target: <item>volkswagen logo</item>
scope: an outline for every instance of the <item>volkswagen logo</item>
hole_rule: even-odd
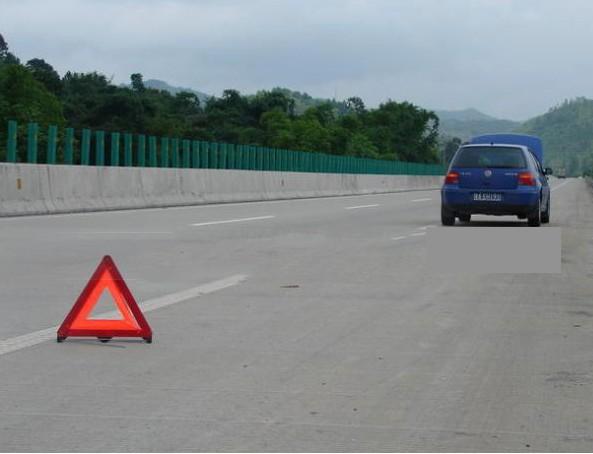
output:
[[[491,178],[492,173],[493,172],[489,169],[488,169],[484,171],[484,176],[489,178],[490,176]]]

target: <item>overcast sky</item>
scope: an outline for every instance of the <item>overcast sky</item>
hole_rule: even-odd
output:
[[[24,61],[34,57],[44,58],[62,74],[67,70],[102,72],[118,82],[126,82],[132,72],[217,95],[225,88],[235,88],[247,93],[279,86],[307,92],[313,96],[346,98],[357,94],[371,107],[387,99],[407,100],[431,109],[459,109],[473,106],[493,116],[521,120],[544,112],[551,106],[574,96],[593,97],[593,1],[585,0],[219,0],[0,0],[0,30],[13,52]]]

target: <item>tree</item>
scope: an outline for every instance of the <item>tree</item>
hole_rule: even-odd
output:
[[[294,138],[292,130],[292,125],[290,119],[287,114],[279,109],[277,109],[264,113],[261,117],[260,123],[265,132],[265,140],[264,144],[271,147],[284,148],[291,148],[294,144]]]
[[[20,123],[33,122],[38,122],[45,125],[49,124],[64,125],[64,119],[62,111],[62,106],[58,99],[33,77],[30,71],[19,65],[7,65],[0,67],[0,124],[6,124],[7,120],[16,120]]]
[[[438,117],[433,112],[422,109],[408,102],[398,103],[390,100],[365,115],[365,128],[369,137],[377,148],[382,158],[431,163],[438,162],[437,144],[438,134]]]
[[[142,74],[138,73],[134,73],[130,75],[132,90],[136,92],[141,93],[145,91],[145,87]]]
[[[26,67],[30,70],[36,80],[43,84],[49,91],[58,96],[61,94],[62,88],[62,84],[60,76],[51,65],[42,59],[36,58],[30,60],[26,63]]]
[[[360,115],[364,114],[366,112],[366,108],[364,103],[362,99],[359,97],[351,97],[346,100],[346,105],[345,103],[347,110],[348,110],[357,114]]]
[[[15,65],[21,64],[19,60],[13,53],[9,52],[9,48],[7,43],[2,35],[0,33],[0,65],[17,64]]]
[[[292,148],[296,149],[321,152],[329,150],[331,145],[329,131],[322,125],[317,116],[316,108],[310,108],[301,116],[296,118],[293,125],[293,132],[295,140]]]
[[[377,158],[379,157],[378,150],[372,142],[367,136],[362,133],[355,133],[351,138],[347,146],[346,150],[346,154],[352,156],[364,157]]]
[[[0,34],[0,59],[4,59],[8,53],[9,49],[8,45],[4,38],[2,34]]]
[[[442,155],[443,164],[447,165],[451,160],[453,156],[462,143],[461,139],[457,137],[453,137],[446,141],[443,148],[443,157]]]

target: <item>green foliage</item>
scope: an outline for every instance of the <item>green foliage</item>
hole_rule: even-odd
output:
[[[4,65],[16,65],[20,64],[19,59],[11,53],[9,52],[9,48],[7,43],[2,35],[0,33],[0,67]]]
[[[224,91],[221,97],[206,97],[195,91],[180,89],[158,81],[144,81],[141,73],[132,73],[130,86],[117,86],[98,72],[83,73],[67,72],[62,79],[50,64],[39,58],[29,60],[25,66],[6,62],[19,62],[9,51],[4,39],[0,34],[0,123],[15,118],[21,125],[34,120],[44,127],[50,124],[61,125],[65,123],[79,131],[84,128],[107,131],[134,132],[157,136],[194,139],[374,158],[432,163],[438,162],[437,145],[438,119],[435,114],[406,102],[387,102],[374,109],[367,109],[362,99],[353,96],[344,102],[311,98],[308,94],[277,88],[247,96],[231,89]]]
[[[536,135],[542,138],[544,146],[544,153],[545,165],[555,169],[564,168],[568,176],[577,176],[593,169],[593,100],[582,98],[570,99],[549,110],[546,114],[534,118],[524,123],[518,130],[519,132]]]
[[[57,96],[61,95],[62,87],[61,78],[55,69],[49,64],[42,59],[34,58],[27,62],[26,66],[31,72],[34,78],[45,86],[47,90]]]
[[[145,91],[145,87],[142,74],[138,73],[135,73],[130,75],[132,90],[138,92],[143,92]]]
[[[64,119],[61,103],[54,94],[50,93],[43,84],[37,81],[29,70],[19,65],[3,65],[0,69],[0,124],[5,125],[8,120],[16,120],[22,124],[29,122],[38,122],[44,124],[64,125]]]
[[[400,103],[390,101],[380,105],[378,109],[369,112],[367,123],[370,136],[377,147],[382,158],[388,158],[406,161],[431,162],[437,162],[438,117],[432,112],[417,107],[407,102]]]

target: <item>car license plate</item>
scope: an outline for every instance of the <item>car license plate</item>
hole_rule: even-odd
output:
[[[500,193],[483,192],[479,192],[477,193],[473,193],[473,200],[476,201],[497,202],[501,202],[502,200],[502,194]]]

